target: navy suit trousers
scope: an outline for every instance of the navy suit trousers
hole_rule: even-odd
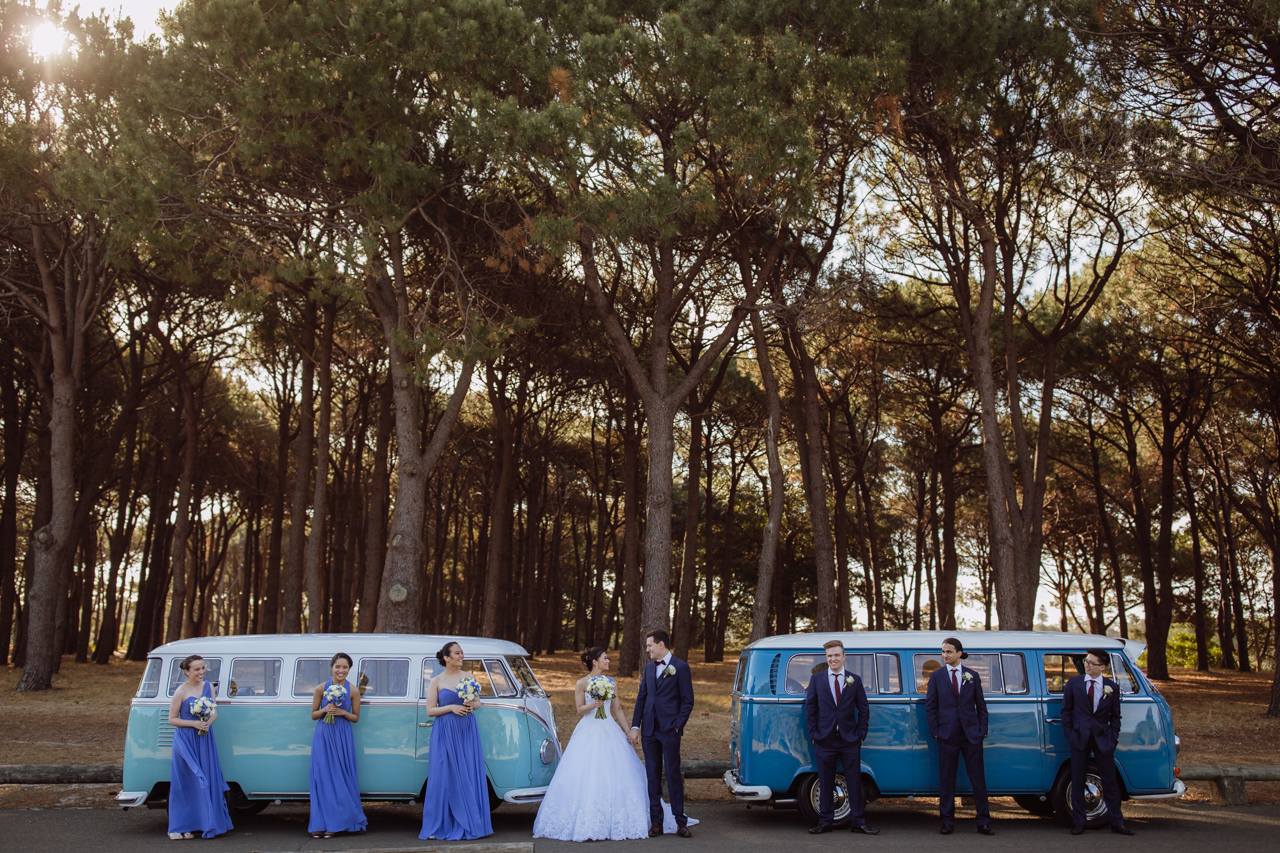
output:
[[[814,743],[813,748],[819,778],[820,794],[818,811],[820,824],[829,825],[834,822],[834,783],[836,772],[837,760],[843,763],[851,810],[850,823],[854,826],[865,825],[864,806],[860,770],[860,743],[829,748]]]
[[[1119,789],[1114,760],[1114,752],[1104,752],[1099,750],[1095,736],[1090,733],[1084,750],[1071,749],[1071,771],[1072,777],[1071,792],[1073,825],[1083,826],[1086,822],[1085,803],[1085,785],[1088,759],[1091,751],[1095,759],[1100,780],[1109,823],[1113,826],[1123,825]]]
[[[990,816],[983,758],[983,742],[973,743],[966,740],[948,742],[939,738],[937,743],[938,749],[939,773],[940,814],[944,825],[953,825],[956,781],[959,759],[963,755],[975,802],[977,826],[982,826],[990,823]]]
[[[684,781],[680,769],[680,749],[681,735],[674,731],[659,734],[655,727],[655,734],[642,737],[642,748],[648,784],[651,824],[661,826],[663,822],[660,782],[663,769],[665,764],[671,810],[678,826],[685,826],[688,822],[683,810]]]

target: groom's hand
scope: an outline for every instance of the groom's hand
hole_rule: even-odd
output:
[[[641,737],[638,729],[633,728],[628,732],[627,739],[633,746],[640,746],[641,742]]]

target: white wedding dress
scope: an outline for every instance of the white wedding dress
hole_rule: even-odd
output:
[[[650,821],[647,782],[645,767],[613,718],[597,719],[593,709],[580,718],[535,818],[532,837],[580,842],[594,840],[647,839]],[[664,833],[675,833],[676,824],[669,804],[663,801]],[[699,821],[689,818],[688,825],[696,825]]]

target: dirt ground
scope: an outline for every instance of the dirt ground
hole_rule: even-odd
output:
[[[116,661],[105,667],[75,663],[65,660],[51,690],[38,693],[15,693],[19,672],[8,668],[0,671],[0,764],[119,764],[122,759],[129,703],[141,677],[144,664]],[[1174,680],[1158,685],[1173,709],[1176,730],[1182,741],[1179,764],[1280,764],[1280,719],[1265,717],[1272,674],[1174,670]],[[728,759],[730,688],[737,657],[715,664],[692,662],[696,703],[681,748],[685,759]],[[0,807],[106,807],[118,785],[54,786],[0,786]],[[576,721],[573,709],[572,685],[585,673],[576,653],[566,652],[535,658],[534,670],[551,696],[563,742],[567,743]],[[729,799],[720,780],[687,780],[689,799],[706,801]],[[1280,803],[1280,783],[1248,783],[1249,802]],[[637,680],[621,680],[621,700],[628,715],[634,706]],[[1209,798],[1208,783],[1189,783],[1187,798],[1197,800]]]

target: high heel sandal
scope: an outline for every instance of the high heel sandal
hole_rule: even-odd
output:
[[[173,832],[169,832],[168,836],[170,840],[188,840],[194,837],[192,833],[188,832],[179,833]]]

